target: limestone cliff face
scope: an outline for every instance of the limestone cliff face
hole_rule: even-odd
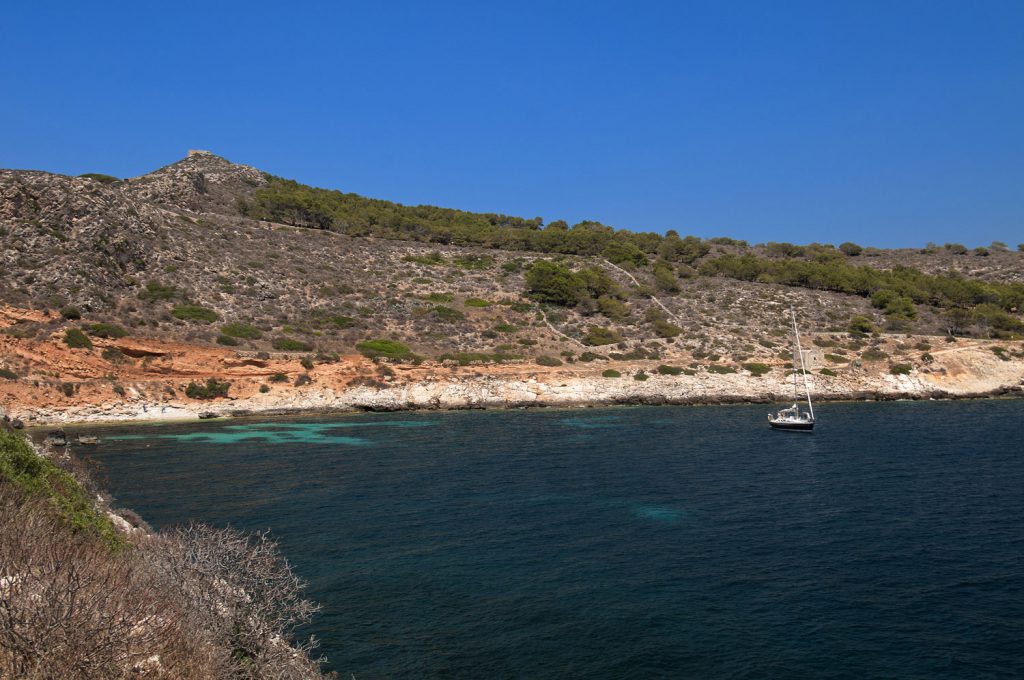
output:
[[[745,373],[720,375],[699,371],[693,376],[652,375],[640,382],[628,374],[621,378],[536,372],[523,365],[520,373],[484,374],[425,379],[412,378],[374,385],[332,385],[325,379],[303,387],[279,389],[268,395],[253,390],[236,398],[203,402],[181,399],[146,399],[137,394],[125,399],[46,409],[22,405],[10,409],[10,415],[34,424],[81,422],[190,419],[212,415],[220,416],[355,410],[391,411],[421,409],[454,409],[585,406],[623,404],[691,404],[785,402],[793,398],[792,382],[781,371],[761,378]],[[988,396],[1024,396],[1024,361],[1002,361],[978,349],[970,349],[927,372],[915,371],[908,375],[893,375],[883,371],[867,371],[858,375],[841,377],[812,376],[812,391],[815,400],[964,398]]]

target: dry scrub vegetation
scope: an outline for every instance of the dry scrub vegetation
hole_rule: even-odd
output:
[[[229,528],[218,529],[196,524],[152,535],[139,531],[130,536],[106,534],[91,527],[77,527],[61,507],[62,497],[79,492],[66,477],[59,486],[38,486],[32,479],[52,472],[53,462],[36,455],[20,436],[0,430],[0,677],[28,680],[150,678],[187,679],[242,678],[278,678],[285,680],[323,677],[318,662],[310,658],[316,641],[293,642],[296,627],[308,621],[318,606],[303,597],[303,585],[266,534],[247,535]]]

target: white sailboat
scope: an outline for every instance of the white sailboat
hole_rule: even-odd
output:
[[[768,420],[770,425],[773,429],[809,432],[813,431],[815,419],[809,388],[805,363],[796,322],[795,312],[792,306],[790,310],[792,320],[794,340],[794,370],[793,374],[794,402],[790,407],[781,409],[774,414],[768,414]],[[796,358],[799,357],[800,374],[803,378],[803,382],[807,405],[807,411],[801,410],[799,403],[800,398],[796,367],[797,363]]]

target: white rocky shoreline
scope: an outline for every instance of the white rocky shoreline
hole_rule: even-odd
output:
[[[295,415],[333,412],[430,410],[499,409],[542,407],[588,407],[632,404],[665,405],[691,405],[737,403],[781,403],[792,399],[791,385],[785,378],[757,377],[743,374],[721,375],[672,376],[652,374],[643,382],[632,378],[570,377],[552,380],[530,376],[518,378],[481,376],[336,389],[312,385],[282,393],[203,401],[176,399],[153,401],[139,397],[97,404],[42,408],[16,407],[5,414],[29,427],[97,423],[173,421],[221,417]],[[933,374],[863,376],[848,378],[814,376],[812,394],[816,401],[963,399],[1024,396],[1024,370],[1020,375],[937,379]]]

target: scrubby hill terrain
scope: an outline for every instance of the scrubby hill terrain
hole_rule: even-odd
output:
[[[650,374],[698,378],[737,374],[783,380],[790,360],[785,310],[794,305],[804,330],[814,335],[813,370],[828,380],[880,373],[898,376],[940,371],[940,349],[977,349],[998,367],[1019,366],[1024,328],[1024,254],[1003,244],[970,250],[956,243],[913,250],[880,250],[849,243],[839,245],[749,244],[727,238],[707,239],[616,230],[593,221],[576,225],[423,206],[414,207],[304,186],[202,151],[144,176],[123,180],[103,175],[68,177],[33,171],[0,171],[0,327],[0,408],[17,413],[106,400],[164,402],[227,396],[281,401],[281,391],[321,386],[383,389],[391,383],[466,374],[567,377]]]

